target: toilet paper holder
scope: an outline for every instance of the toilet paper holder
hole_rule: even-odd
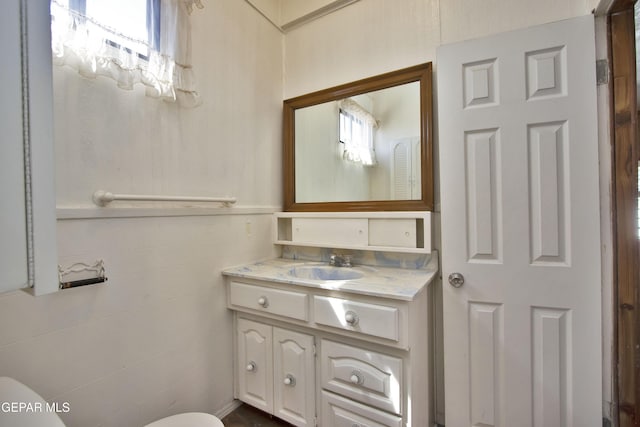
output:
[[[65,268],[58,264],[59,289],[66,289],[102,283],[106,282],[107,280],[104,264],[104,261],[100,259],[91,264],[80,262],[75,263]]]

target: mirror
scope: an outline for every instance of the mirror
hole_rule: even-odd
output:
[[[284,101],[284,211],[362,211],[433,210],[432,105],[432,63],[427,63],[323,90]]]

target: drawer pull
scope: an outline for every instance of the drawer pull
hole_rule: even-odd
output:
[[[355,326],[357,325],[359,321],[359,317],[358,316],[355,312],[351,311],[347,311],[345,314],[345,322],[351,326]]]
[[[364,378],[361,372],[356,370],[355,370],[351,372],[350,381],[354,384],[358,385],[362,385],[364,382]]]
[[[267,298],[268,297],[262,296],[257,300],[258,304],[264,308],[266,308],[269,306],[269,302]]]
[[[257,370],[257,366],[255,362],[251,361],[248,365],[247,363],[246,370],[249,372],[254,372]]]
[[[289,374],[287,374],[284,379],[283,382],[285,385],[290,386],[295,386],[296,382],[295,378],[293,375]]]

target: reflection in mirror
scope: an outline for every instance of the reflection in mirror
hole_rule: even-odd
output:
[[[339,86],[284,101],[284,127],[285,211],[364,211],[387,210],[431,210],[433,206],[431,85],[431,64],[428,63]]]
[[[299,109],[295,113],[295,125],[296,201],[304,203],[317,202],[387,200],[419,200],[421,195],[420,180],[420,90],[418,81]]]

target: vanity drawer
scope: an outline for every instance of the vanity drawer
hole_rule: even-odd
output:
[[[397,307],[367,303],[332,297],[314,296],[314,319],[317,324],[329,326],[383,338],[397,342],[400,338],[400,320],[399,311]]]
[[[322,388],[392,413],[402,414],[403,375],[402,368],[402,359],[359,348],[322,339],[321,350],[321,370]]]
[[[321,421],[322,427],[401,427],[402,422],[402,418],[357,403],[325,391],[322,391],[322,417]]]
[[[308,320],[308,297],[305,293],[289,291],[232,281],[230,282],[229,302],[230,308],[237,309],[245,308],[262,312],[286,317],[306,321]]]

